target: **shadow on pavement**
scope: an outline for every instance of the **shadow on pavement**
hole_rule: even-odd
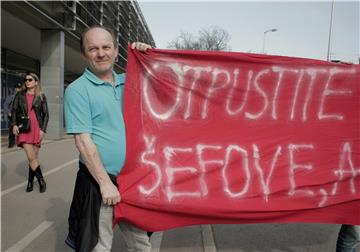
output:
[[[310,251],[316,251],[321,252],[330,251],[334,251],[335,247],[333,247],[333,250],[329,250],[329,240],[335,245],[339,225],[327,224],[294,223],[290,224],[270,224],[256,224],[222,225],[213,225],[214,236],[218,251],[234,251],[261,252],[278,251],[287,252]]]

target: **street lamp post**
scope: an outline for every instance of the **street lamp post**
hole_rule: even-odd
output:
[[[263,44],[262,53],[265,54],[265,38],[267,33],[272,32],[276,32],[277,30],[278,29],[274,28],[272,29],[271,29],[264,31],[263,40]]]
[[[332,38],[333,28],[334,20],[334,16],[335,8],[334,10],[335,0],[332,0],[331,11],[330,22],[330,26],[328,42],[327,57],[327,61],[330,61],[331,50],[332,46]]]

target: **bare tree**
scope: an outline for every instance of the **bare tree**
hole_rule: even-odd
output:
[[[199,31],[199,42],[204,50],[221,51],[225,50],[229,50],[231,49],[228,43],[230,41],[230,37],[229,33],[225,30],[219,27],[215,26],[214,26],[207,29],[204,28]]]
[[[197,40],[192,34],[187,32],[181,31],[180,35],[174,40],[169,43],[168,44],[168,48],[182,49],[185,50],[189,49],[196,50],[200,50],[200,48],[199,44]]]
[[[198,32],[198,36],[195,36],[190,33],[182,31],[178,37],[174,40],[168,43],[168,48],[182,49],[189,50],[209,50],[216,51],[227,50],[231,50],[231,48],[228,44],[231,38],[228,32],[222,28],[215,26],[207,28],[203,28]]]

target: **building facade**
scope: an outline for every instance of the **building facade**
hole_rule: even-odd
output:
[[[27,72],[34,72],[39,74],[44,92],[47,97],[50,114],[47,137],[51,139],[58,139],[63,137],[64,133],[63,106],[63,96],[65,87],[83,72],[85,66],[80,56],[79,42],[81,34],[87,27],[95,24],[108,26],[114,30],[118,42],[119,50],[118,61],[115,67],[115,71],[124,72],[126,67],[128,42],[141,41],[155,46],[154,40],[143,16],[137,1],[1,1],[1,105],[7,96],[14,92],[15,83],[23,82],[23,75]],[[1,119],[1,128],[5,129],[7,124],[2,108]]]

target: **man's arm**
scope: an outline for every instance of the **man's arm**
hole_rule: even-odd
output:
[[[117,187],[113,184],[110,178],[106,172],[104,168],[101,160],[95,145],[91,138],[90,133],[80,133],[74,135],[75,140],[75,144],[80,153],[83,160],[86,166],[93,177],[97,182],[100,188],[103,203],[109,205],[114,205],[121,201],[120,194]]]
[[[4,112],[6,116],[12,115],[11,114],[11,105],[14,98],[14,95],[12,95],[8,96],[5,100],[5,101],[3,105]]]

